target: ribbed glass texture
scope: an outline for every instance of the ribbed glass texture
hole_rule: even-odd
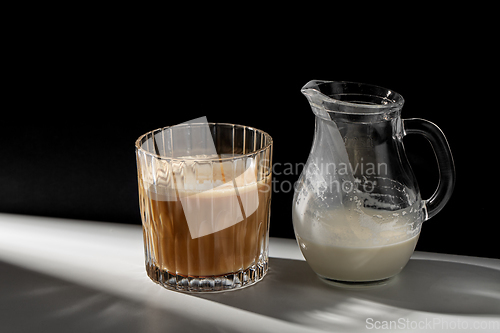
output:
[[[268,238],[271,196],[272,158],[272,139],[268,134],[254,128],[239,125],[214,123],[202,124],[191,123],[154,130],[145,134],[136,141],[136,150],[140,207],[142,219],[147,274],[155,282],[167,288],[183,291],[196,292],[224,291],[248,286],[262,279],[268,271]],[[215,154],[211,153],[210,147],[212,140],[216,150]]]

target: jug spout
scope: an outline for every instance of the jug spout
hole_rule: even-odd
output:
[[[334,81],[316,80],[311,80],[303,86],[301,90],[304,95],[309,96],[307,95],[315,91],[320,91],[320,85],[327,84],[327,83],[331,83]]]
[[[311,80],[302,87],[301,91],[307,98],[307,96],[311,96],[316,93],[321,91],[320,90],[320,86],[325,84],[332,83],[333,83],[333,81],[315,80]]]
[[[329,84],[334,82],[330,81],[316,80],[312,80],[302,87],[301,91],[308,100],[313,111],[315,115],[326,120],[330,120],[330,117],[325,106],[332,99],[321,91],[320,86]]]

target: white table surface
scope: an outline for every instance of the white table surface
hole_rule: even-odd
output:
[[[150,281],[145,272],[141,226],[27,216],[0,213],[0,332],[282,332],[365,332],[370,331],[447,332],[500,332],[500,260],[420,252],[415,252],[405,269],[388,285],[366,289],[346,289],[328,285],[316,277],[303,258],[294,240],[270,238],[270,269],[268,275],[256,285],[236,291],[211,294],[188,294],[167,290]]]

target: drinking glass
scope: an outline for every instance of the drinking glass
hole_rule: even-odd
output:
[[[268,238],[271,196],[272,156],[272,138],[265,132],[248,126],[220,123],[208,123],[200,118],[190,122],[154,130],[143,135],[136,140],[136,149],[139,195],[145,251],[146,271],[151,280],[169,289],[192,292],[205,292],[230,290],[252,285],[264,277],[268,269]]]

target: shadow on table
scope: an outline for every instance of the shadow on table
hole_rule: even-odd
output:
[[[364,327],[367,318],[382,318],[379,320],[396,320],[405,316],[414,311],[443,314],[488,316],[498,318],[500,314],[500,271],[479,266],[451,262],[424,260],[411,260],[402,272],[385,285],[361,289],[348,289],[329,285],[318,278],[305,261],[271,258],[269,273],[262,281],[251,287],[232,292],[195,295],[202,298],[283,320],[319,328],[330,328],[334,325],[340,328]]]
[[[180,332],[186,327],[202,333],[206,327],[203,323],[181,318],[161,308],[148,303],[121,297],[30,270],[9,264],[0,261],[0,332],[48,332],[52,333],[107,332],[133,333],[140,332],[165,332],[166,328]]]
[[[380,318],[377,320],[394,320],[407,317],[413,310],[429,313],[467,315],[500,318],[500,271],[479,266],[439,261],[411,260],[402,273],[386,285],[361,290],[345,289],[328,285],[315,275],[305,261],[271,258],[269,274],[254,286],[237,291],[223,293],[190,295],[230,306],[268,317],[313,328],[330,330],[335,328],[341,331],[365,327],[367,318]],[[183,332],[188,326],[191,331],[205,332],[209,331],[218,332],[222,327],[207,327],[203,321],[198,321],[189,316],[181,317],[160,306],[141,300],[122,297],[9,264],[0,261],[0,332],[7,332],[124,332],[161,332],[167,329]]]

